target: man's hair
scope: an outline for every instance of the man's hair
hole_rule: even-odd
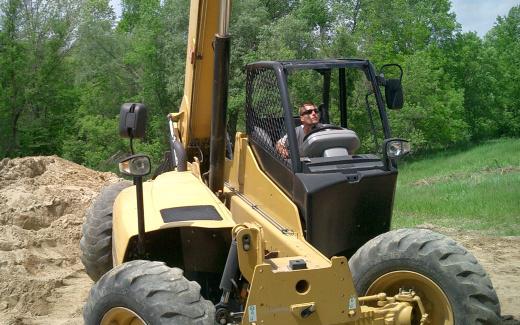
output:
[[[299,107],[299,115],[301,116],[302,113],[306,111],[305,106],[312,106],[316,108],[316,106],[313,102],[310,101],[302,103]]]

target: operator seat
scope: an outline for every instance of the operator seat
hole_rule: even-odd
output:
[[[357,135],[353,130],[345,129],[325,129],[319,132],[309,134],[304,141],[302,146],[302,150],[305,157],[330,157],[345,156],[354,154],[360,145],[360,141]]]
[[[273,145],[273,141],[271,137],[266,130],[258,126],[254,126],[253,128],[252,135],[255,139],[256,140],[261,143],[262,146],[268,147],[272,147]]]

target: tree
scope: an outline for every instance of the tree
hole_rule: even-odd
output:
[[[432,46],[439,46],[453,37],[453,32],[460,28],[455,19],[455,15],[450,12],[451,2],[447,0],[428,0],[424,1],[408,0],[386,1],[369,0],[361,2],[355,32],[359,35],[362,52],[376,62],[393,61],[401,61],[401,55],[410,55],[418,51],[426,49]]]
[[[469,33],[459,33],[453,41],[441,51],[436,56],[439,61],[443,61],[444,68],[454,80],[455,84],[460,88],[464,90],[464,119],[467,125],[470,127],[471,139],[475,141],[496,136],[498,135],[498,122],[501,114],[496,101],[499,94],[496,71],[498,67],[496,60],[493,59],[493,49],[485,44],[474,32]]]
[[[520,95],[520,4],[510,10],[507,16],[503,17],[498,17],[495,25],[485,37],[485,44],[490,47],[488,60],[494,60],[497,64],[496,69],[493,74],[497,81],[496,104],[501,113],[497,120],[499,131],[498,135],[511,136],[520,136],[520,115],[519,111]]]
[[[146,139],[138,144],[136,148],[151,155],[155,163],[162,158],[162,152],[166,147],[166,113],[176,111],[182,97],[185,50],[187,39],[188,2],[184,0],[151,1],[123,1],[123,17],[117,26],[114,15],[107,0],[89,0],[84,7],[77,48],[74,57],[78,77],[75,85],[81,89],[81,99],[76,121],[76,129],[81,131],[80,137],[72,136],[68,139],[64,147],[65,157],[95,168],[110,169],[109,163],[114,155],[124,154],[128,149],[126,142],[119,138],[117,130],[117,115],[120,105],[125,102],[142,102],[149,108],[149,121]],[[89,142],[84,150],[76,150],[81,146],[81,142]],[[93,126],[92,132],[87,131]]]
[[[150,154],[156,163],[167,148],[165,114],[177,111],[183,95],[189,4],[188,0],[122,0],[123,15],[118,23],[108,0],[68,0],[56,2],[44,0],[0,0],[0,135],[5,139],[0,146],[0,156],[43,154],[57,154],[94,168],[105,169],[112,156],[127,152],[127,144],[117,136],[117,114],[123,102],[142,102],[150,108],[147,137],[137,148]],[[461,33],[448,0],[399,0],[388,2],[377,0],[243,0],[233,4],[231,22],[231,79],[229,83],[229,130],[243,129],[243,107],[245,99],[245,64],[260,60],[359,57],[369,58],[377,67],[388,62],[400,63],[405,68],[404,85],[406,104],[402,112],[390,112],[395,135],[410,136],[416,148],[437,148],[471,140],[475,141],[496,136],[519,136],[520,120],[517,106],[520,101],[519,70],[520,45],[519,36],[520,6],[513,8],[507,16],[498,18],[496,25],[482,41],[473,33]],[[311,75],[290,79],[295,101],[313,98],[315,78]],[[362,106],[366,90],[359,77],[348,75],[348,94]]]
[[[3,124],[1,136],[6,139],[0,151],[2,156],[6,156],[14,152],[18,144],[17,135],[18,137],[18,121],[23,111],[24,105],[23,96],[21,86],[26,78],[21,72],[25,70],[26,63],[24,46],[19,41],[19,33],[20,28],[19,23],[21,19],[21,0],[2,1],[2,27],[0,33],[0,65],[1,95],[0,112],[2,114],[1,123]]]
[[[406,57],[403,63],[403,67],[406,73],[403,83],[406,99],[405,106],[400,112],[390,112],[390,117],[395,136],[410,138],[416,150],[425,149],[436,149],[459,143],[468,141],[470,133],[467,124],[464,119],[463,90],[457,87],[443,69],[442,62],[437,61],[429,50],[425,50]]]
[[[76,1],[67,1],[53,2],[41,0],[26,2],[18,0],[5,0],[0,2],[0,8],[4,15],[0,36],[1,43],[0,52],[0,77],[3,93],[1,100],[2,115],[7,116],[5,143],[0,152],[8,156],[40,154],[50,154],[58,151],[63,132],[60,126],[69,121],[71,109],[74,105],[75,96],[73,87],[69,81],[71,76],[66,60],[73,45],[78,5]]]

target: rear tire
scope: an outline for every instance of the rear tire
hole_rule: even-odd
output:
[[[166,325],[213,325],[215,321],[215,309],[212,303],[202,298],[200,294],[200,287],[196,282],[190,281],[183,277],[182,269],[168,267],[162,262],[155,262],[140,260],[135,260],[121,265],[106,273],[95,285],[91,290],[83,314],[86,325],[103,325],[114,324],[127,325],[131,324]]]
[[[80,245],[81,253],[80,257],[87,273],[92,280],[96,281],[112,267],[112,215],[114,202],[118,194],[124,189],[132,185],[130,181],[122,181],[103,188],[99,195],[95,199],[89,208],[86,213],[86,219],[82,227],[82,237],[80,241]]]
[[[499,301],[489,278],[474,256],[454,241],[443,235],[424,229],[401,229],[385,233],[369,241],[356,252],[349,261],[349,264],[357,291],[360,296],[372,295],[383,291],[390,296],[397,294],[399,289],[413,289],[420,297],[430,317],[431,325],[463,325],[488,324],[493,325],[501,323]]]

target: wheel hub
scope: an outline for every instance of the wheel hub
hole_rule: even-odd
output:
[[[367,290],[366,295],[374,295],[383,292],[390,296],[398,294],[401,290],[413,290],[420,298],[428,315],[427,323],[435,325],[453,325],[454,321],[452,307],[446,295],[443,291],[437,284],[427,277],[415,272],[402,270],[386,273],[381,276],[374,281]],[[412,324],[420,324],[420,313],[415,313],[412,317]]]
[[[144,321],[138,314],[131,310],[123,307],[116,307],[109,310],[103,317],[100,324],[103,325],[147,325]]]

